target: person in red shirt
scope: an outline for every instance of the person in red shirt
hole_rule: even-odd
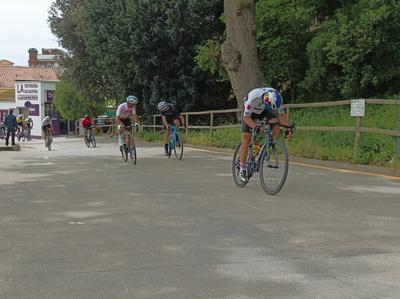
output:
[[[84,137],[86,140],[87,136],[88,130],[93,128],[94,124],[94,122],[92,118],[89,114],[86,114],[82,120],[82,125],[84,132]]]

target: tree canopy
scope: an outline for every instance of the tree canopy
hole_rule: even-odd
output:
[[[124,99],[129,94],[136,94],[140,99],[139,109],[147,115],[155,112],[156,103],[162,99],[174,102],[182,110],[206,108],[215,103],[207,98],[211,90],[217,94],[229,95],[230,86],[226,84],[217,86],[215,82],[222,82],[229,77],[222,66],[221,46],[227,35],[223,3],[218,0],[56,0],[50,10],[49,21],[52,31],[59,39],[60,43],[71,55],[62,63],[66,69],[63,77],[84,98],[100,103],[110,99]],[[256,4],[254,17],[258,28],[256,46],[264,83],[281,90],[286,101],[318,101],[344,98],[385,97],[400,95],[400,2],[378,0],[295,0],[250,0]],[[228,2],[237,4],[237,17],[244,13],[249,0]],[[245,64],[244,57],[238,55],[238,59]]]

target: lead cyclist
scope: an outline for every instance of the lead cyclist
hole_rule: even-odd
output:
[[[258,134],[263,132],[263,127],[258,126],[256,121],[261,121],[265,119],[271,123],[278,123],[289,126],[287,114],[284,113],[282,97],[279,92],[272,88],[268,87],[264,87],[262,88],[257,88],[250,91],[244,102],[244,113],[242,121],[242,143],[240,157],[240,169],[239,176],[241,181],[246,182],[247,180],[247,175],[246,171],[247,167],[246,162],[248,154],[248,148],[251,141],[251,136],[253,129]],[[273,128],[272,134],[274,139],[278,138],[280,134],[280,128],[277,126]],[[290,139],[295,135],[290,130],[286,130],[287,137]]]
[[[125,131],[125,127],[130,126],[132,126],[132,122],[131,117],[133,118],[135,127],[138,128],[139,126],[138,120],[138,116],[136,112],[136,106],[138,102],[138,98],[136,96],[130,95],[127,98],[125,103],[120,104],[117,110],[116,115],[116,123],[118,127],[119,139],[119,145],[122,146],[126,141],[122,141],[122,136]]]

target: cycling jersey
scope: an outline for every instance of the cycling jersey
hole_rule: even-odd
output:
[[[93,119],[91,117],[87,118],[84,117],[82,120],[82,125],[84,128],[93,125]]]
[[[181,115],[180,113],[172,103],[168,103],[168,110],[160,113],[167,118],[166,119],[166,120],[168,124],[172,124],[176,118],[177,120]]]
[[[128,105],[125,101],[125,103],[120,104],[117,110],[116,115],[118,117],[123,118],[127,118],[133,115],[134,114],[136,114],[136,111],[135,106],[131,107],[128,107]]]
[[[47,118],[43,119],[42,124],[42,126],[48,126],[52,127],[52,123],[51,119],[45,119]]]
[[[18,117],[17,116],[16,122],[17,120],[17,125],[22,125],[24,122],[24,118],[20,117],[22,118]]]
[[[272,88],[265,87],[261,88],[254,89],[249,93],[244,103],[244,116],[250,117],[253,119],[262,119],[266,117],[273,118],[272,116],[276,116],[284,113],[283,107],[279,107],[277,110],[268,109],[265,104],[263,97],[264,94],[270,91],[276,91]]]
[[[25,119],[25,123],[29,125],[32,125],[33,121],[32,118],[29,117]]]

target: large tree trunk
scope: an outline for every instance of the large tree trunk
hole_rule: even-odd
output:
[[[243,99],[251,89],[258,87],[262,87],[263,83],[263,75],[259,63],[257,54],[256,39],[257,28],[256,27],[256,0],[224,0],[224,12],[226,19],[226,27],[227,37],[221,48],[221,61],[228,74],[231,84],[238,102],[238,107],[243,108]]]

